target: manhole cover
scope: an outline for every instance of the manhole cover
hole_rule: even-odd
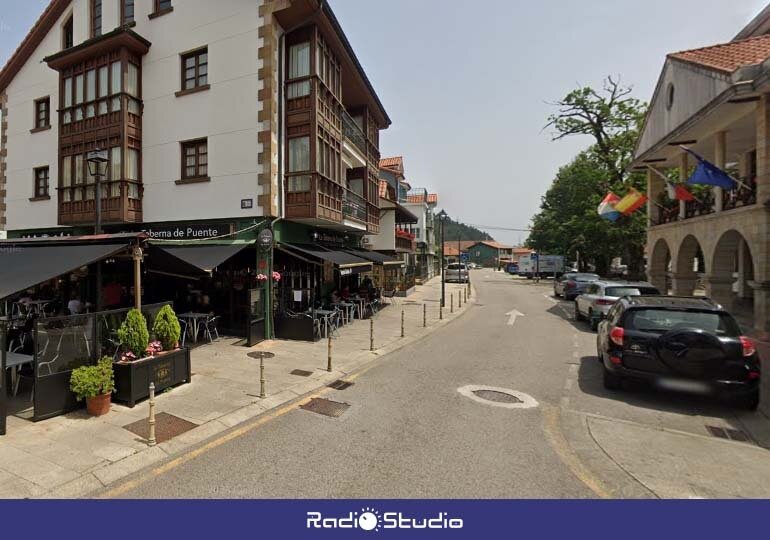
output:
[[[751,442],[747,434],[739,430],[728,428],[723,428],[723,427],[707,425],[706,428],[711,436],[718,438],[740,442]]]
[[[330,388],[338,390],[344,390],[355,384],[352,382],[341,380],[337,380],[327,385]]]
[[[155,435],[157,443],[162,443],[199,426],[198,425],[168,413],[162,412],[156,415]],[[137,435],[143,439],[149,439],[149,429],[148,420],[144,419],[124,426],[125,429]]]
[[[332,401],[322,398],[313,398],[307,403],[301,406],[302,409],[319,414],[336,418],[341,416],[350,406],[349,404],[345,403]]]
[[[493,390],[477,390],[472,392],[473,394],[485,400],[490,401],[501,403],[523,403],[520,399],[513,395],[505,392],[501,392]]]
[[[538,403],[533,397],[525,393],[509,389],[488,386],[474,385],[467,385],[457,389],[460,394],[475,401],[486,405],[514,409],[521,409],[537,407]]]
[[[313,372],[309,371],[298,369],[296,369],[292,371],[289,373],[297,376],[308,377],[313,374],[311,373]]]

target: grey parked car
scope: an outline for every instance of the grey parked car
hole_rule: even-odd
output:
[[[601,279],[597,274],[589,273],[567,272],[553,283],[554,291],[554,296],[563,296],[567,300],[571,300],[580,295],[588,284]]]
[[[587,319],[592,330],[596,330],[600,321],[604,318],[610,309],[620,297],[629,296],[656,296],[661,294],[659,290],[649,283],[645,282],[599,281],[595,281],[587,286],[582,294],[575,299],[575,319],[579,321]]]
[[[469,279],[468,273],[468,269],[467,265],[460,263],[454,263],[447,265],[445,271],[445,281],[448,282],[467,283]]]

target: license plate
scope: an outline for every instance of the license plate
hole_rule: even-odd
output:
[[[702,382],[677,379],[672,379],[662,378],[657,381],[657,385],[662,389],[676,391],[700,394],[709,393],[710,388],[707,384]]]

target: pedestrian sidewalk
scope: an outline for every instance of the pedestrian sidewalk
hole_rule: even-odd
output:
[[[101,417],[90,417],[82,410],[37,423],[9,416],[7,435],[0,438],[0,498],[70,498],[86,496],[242,423],[316,391],[337,380],[343,379],[386,354],[423,338],[467,311],[470,304],[457,308],[458,297],[467,288],[463,285],[447,284],[443,321],[439,317],[441,279],[434,278],[406,298],[397,298],[374,317],[374,351],[370,351],[370,320],[358,320],[341,328],[332,340],[332,372],[327,371],[327,340],[313,343],[277,340],[267,341],[251,348],[243,347],[242,341],[225,338],[192,350],[192,382],[159,395],[156,400],[156,414],[165,413],[178,418],[174,427],[184,426],[193,428],[153,447],[148,446],[146,439],[124,428],[131,423],[148,420],[148,405],[146,401],[133,408],[113,404],[111,412]],[[260,399],[260,369],[258,355],[246,356],[259,351],[268,351],[276,356],[265,360],[266,398]],[[423,305],[426,310],[427,327],[423,328]],[[402,310],[405,337],[401,338]]]

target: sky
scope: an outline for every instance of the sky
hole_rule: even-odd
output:
[[[537,2],[509,0],[328,0],[394,124],[381,134],[381,156],[404,155],[406,175],[413,187],[424,187],[439,194],[439,204],[456,220],[480,226],[525,229],[559,168],[592,142],[584,136],[553,142],[549,130],[543,130],[555,102],[580,85],[599,87],[609,74],[633,88],[635,97],[649,102],[667,53],[728,41],[767,4],[767,0],[549,0]],[[0,65],[5,62],[47,4],[48,0],[0,0]],[[516,245],[526,239],[527,233],[486,229],[499,241]]]

